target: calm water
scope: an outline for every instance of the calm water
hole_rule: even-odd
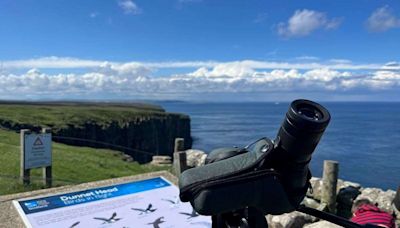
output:
[[[314,176],[321,176],[323,160],[336,160],[340,162],[340,178],[357,182],[365,186],[372,186],[395,189],[400,185],[400,103],[321,103],[330,111],[332,118],[327,130],[314,153],[311,165],[311,169]],[[201,149],[207,152],[215,148],[227,146],[243,146],[261,137],[274,138],[288,108],[289,103],[276,104],[272,103],[162,103],[161,105],[169,112],[180,112],[189,114],[191,118],[192,136],[194,140],[193,148]]]

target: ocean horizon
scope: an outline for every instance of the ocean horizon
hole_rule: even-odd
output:
[[[396,189],[400,184],[400,152],[400,114],[400,102],[319,102],[328,109],[331,115],[331,121],[320,142],[314,152],[310,167],[313,176],[322,177],[323,160],[335,160],[339,162],[339,178],[359,183],[365,187],[377,187],[385,189]],[[288,109],[290,102],[185,102],[173,101],[171,102],[158,102],[169,112],[176,112],[188,114],[191,119],[191,129],[193,141],[192,148],[202,150],[208,153],[215,148],[234,146],[242,147],[262,137],[274,139]]]

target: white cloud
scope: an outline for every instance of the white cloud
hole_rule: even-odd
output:
[[[394,15],[392,11],[388,6],[384,6],[375,10],[366,21],[366,25],[369,31],[374,32],[383,32],[393,28],[400,28],[400,18],[398,18]]]
[[[351,63],[335,64],[337,69],[318,63],[306,63],[309,64],[266,62],[250,60],[226,62],[203,61],[183,62],[157,62],[150,63],[136,62],[114,62],[86,60],[67,58],[50,57],[46,58],[3,62],[6,67],[17,67],[19,72],[25,67],[33,65],[33,69],[27,69],[25,73],[0,73],[0,98],[4,99],[18,91],[27,97],[54,98],[93,98],[104,97],[162,99],[168,98],[177,99],[184,97],[194,97],[200,94],[230,93],[235,94],[249,93],[260,94],[277,93],[281,94],[294,93],[317,92],[321,94],[328,92],[340,93],[348,91],[377,91],[396,90],[400,89],[400,64],[396,62],[391,62],[384,64],[351,65]],[[187,73],[173,74],[160,74],[161,68],[182,68],[187,69]],[[61,67],[63,73],[48,73],[47,68]],[[66,73],[71,68],[83,68],[85,73]],[[347,69],[340,69],[340,64],[345,65]]]
[[[339,64],[351,64],[352,62],[351,60],[345,59],[330,59],[329,61],[330,63]]]
[[[175,61],[153,62],[117,62],[97,60],[80,59],[65,57],[53,57],[55,56],[32,59],[2,61],[1,64],[3,68],[17,69],[29,69],[33,68],[46,69],[59,69],[82,68],[101,68],[108,64],[114,67],[133,66],[142,66],[151,69],[178,68],[199,68],[203,67],[210,68],[223,64],[236,67],[258,69],[298,69],[307,70],[321,68],[326,68],[338,70],[378,70],[383,68],[381,67],[389,67],[388,65],[375,63],[365,64],[354,64],[350,61],[345,60],[331,61],[325,63],[316,61],[298,62],[259,61],[253,60],[247,60],[226,62],[210,61]],[[394,65],[392,64],[391,68],[400,69],[400,65]]]
[[[306,36],[310,34],[314,31],[320,29],[335,29],[341,24],[342,20],[341,18],[328,18],[326,13],[305,9],[303,10],[296,10],[292,16],[286,23],[282,22],[278,24],[278,34],[285,37],[302,37]]]
[[[99,16],[99,13],[97,12],[91,12],[89,15],[90,18],[95,18]]]
[[[305,55],[303,56],[299,56],[295,58],[298,60],[312,61],[316,61],[320,59],[319,58],[314,56],[309,56]]]
[[[125,14],[131,14],[136,15],[141,13],[143,11],[131,0],[119,0],[118,3],[118,4]]]

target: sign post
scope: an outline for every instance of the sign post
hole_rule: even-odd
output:
[[[43,172],[43,182],[47,187],[51,187],[52,183],[52,146],[51,129],[47,128],[48,129],[42,129],[42,133],[40,134],[31,133],[31,131],[25,129],[21,130],[21,163],[20,171],[23,184],[30,184],[30,169],[35,168],[42,168]]]
[[[26,168],[25,163],[25,136],[30,134],[31,132],[30,130],[26,129],[21,129],[20,134],[20,140],[21,144],[20,146],[21,150],[20,169],[20,176],[24,185],[29,185],[30,183],[30,169]]]
[[[52,160],[51,160],[52,155],[52,151],[51,134],[51,129],[49,128],[43,128],[42,131],[43,134],[49,134],[50,136],[50,165],[43,167],[43,178],[44,182],[43,184],[48,187],[51,187],[52,185]]]

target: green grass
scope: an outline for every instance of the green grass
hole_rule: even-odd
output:
[[[0,126],[10,129],[17,129],[21,126],[46,127],[51,127],[56,132],[60,129],[66,128],[69,126],[80,127],[91,122],[104,127],[108,126],[112,123],[118,123],[118,125],[123,126],[129,122],[134,122],[149,118],[165,118],[171,115],[176,115],[182,118],[189,118],[185,115],[165,112],[165,110],[158,106],[147,105],[143,104],[139,105],[126,105],[114,103],[6,103],[0,103]]]
[[[149,165],[140,165],[135,162],[126,162],[122,160],[121,152],[109,150],[70,146],[63,144],[53,142],[53,186],[59,186],[86,182],[143,173],[148,172],[170,169],[169,167],[157,167]],[[20,150],[20,141],[19,134],[11,131],[4,130],[0,130],[0,195],[27,191],[44,188],[40,181],[41,173],[41,169],[35,169],[31,171],[31,178],[32,185],[26,187],[21,184],[18,178],[19,174]]]

